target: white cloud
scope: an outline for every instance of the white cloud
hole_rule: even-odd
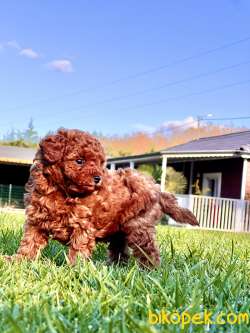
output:
[[[3,48],[10,48],[14,49],[19,50],[18,54],[22,56],[24,56],[31,59],[35,59],[39,58],[40,55],[31,48],[22,48],[19,43],[15,40],[10,40],[12,41],[7,41],[6,43],[2,44]]]
[[[73,71],[73,66],[70,60],[64,59],[56,59],[47,64],[48,68],[52,70],[61,72],[66,73],[74,72]]]
[[[9,41],[1,43],[0,44],[0,51],[5,50],[3,49],[11,48],[15,50],[19,56],[23,56],[28,58],[31,59],[37,59],[41,57],[41,54],[40,54],[33,49],[29,47],[30,48],[24,48],[15,40],[9,40]],[[46,67],[50,69],[51,70],[66,73],[70,73],[74,71],[72,62],[67,59],[63,58],[61,59],[56,59],[46,64]]]
[[[39,58],[39,54],[32,49],[30,48],[26,48],[22,49],[19,53],[21,55],[27,57],[31,59],[35,59]]]
[[[197,128],[198,126],[198,124],[197,119],[191,116],[188,117],[182,120],[178,120],[168,121],[164,122],[160,127],[161,129],[174,130],[179,130],[177,129],[184,130],[190,128]]]
[[[197,119],[191,116],[188,117],[182,120],[164,121],[160,126],[156,127],[153,126],[140,123],[136,123],[131,125],[133,128],[139,131],[145,132],[149,134],[153,134],[154,132],[163,131],[169,131],[178,130],[182,131],[187,129],[190,128],[197,128],[198,124]],[[201,126],[205,124],[201,123],[200,126]]]
[[[12,41],[7,41],[6,44],[7,47],[9,47],[20,50],[21,48],[19,44],[16,40],[10,40]]]
[[[167,132],[180,131],[184,131],[190,128],[198,128],[198,126],[202,127],[206,127],[209,121],[209,117],[213,117],[212,116],[212,114],[208,114],[205,116],[201,117],[199,125],[198,123],[198,119],[192,116],[189,116],[181,120],[178,120],[166,121],[161,124],[157,127],[155,127],[141,123],[136,123],[131,125],[134,129],[151,134],[158,132],[167,133]],[[216,126],[221,128],[225,128],[225,126],[223,125],[216,124]]]

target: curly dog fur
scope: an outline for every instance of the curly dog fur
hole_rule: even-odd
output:
[[[130,169],[120,169],[116,171],[110,171],[106,168],[104,151],[99,141],[90,134],[77,130],[59,129],[55,135],[49,135],[42,140],[30,171],[30,177],[26,187],[26,221],[24,229],[24,235],[17,253],[16,257],[34,259],[47,244],[50,237],[70,246],[68,256],[70,263],[74,264],[78,254],[86,259],[90,257],[97,241],[104,241],[109,242],[109,257],[112,262],[126,261],[129,255],[128,248],[133,249],[133,255],[138,258],[139,262],[146,265],[158,265],[160,261],[159,251],[155,241],[155,226],[157,222],[164,214],[168,214],[177,221],[194,225],[199,224],[191,212],[178,206],[176,198],[172,194],[160,192],[159,185],[154,182],[152,178]]]

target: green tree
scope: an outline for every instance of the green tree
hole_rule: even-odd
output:
[[[28,124],[27,128],[23,131],[19,130],[15,130],[13,129],[5,134],[2,139],[0,143],[3,145],[17,146],[22,147],[36,147],[39,140],[38,132],[36,131],[34,127],[33,120],[31,119]]]
[[[187,182],[186,177],[182,174],[184,173],[176,171],[173,167],[169,167],[167,168],[166,177],[166,185],[165,190],[172,193],[181,194],[185,193],[187,186]],[[154,178],[156,182],[160,183],[162,171],[161,166],[157,165],[153,165],[145,164],[138,167],[138,170],[146,174],[150,175]]]
[[[34,127],[33,119],[31,118],[28,124],[27,130],[26,128],[22,133],[21,136],[25,142],[32,144],[37,143],[39,139],[38,134]]]
[[[144,173],[153,177],[157,183],[160,183],[161,179],[161,175],[162,171],[161,166],[160,166],[156,164],[143,164],[139,166],[138,169],[140,171],[143,173]]]
[[[173,167],[169,167],[167,168],[166,179],[166,191],[173,193],[180,194],[181,194],[185,193],[187,186],[187,180],[183,173],[181,172],[176,171]]]

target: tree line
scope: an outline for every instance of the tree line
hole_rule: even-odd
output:
[[[104,135],[99,132],[92,133],[101,141],[105,148],[107,155],[111,157],[114,156],[121,156],[143,154],[158,151],[196,139],[203,137],[207,137],[235,132],[243,129],[231,126],[229,127],[218,126],[220,125],[207,124],[206,126],[196,127],[192,127],[184,129],[179,129],[168,131],[161,130],[154,133],[136,132],[127,135],[117,136],[119,135],[112,136]],[[22,130],[11,130],[5,134],[0,142],[1,145],[6,145],[24,147],[31,147],[33,148],[37,146],[40,139],[38,132],[35,128],[33,120],[31,119],[28,124],[26,129]]]

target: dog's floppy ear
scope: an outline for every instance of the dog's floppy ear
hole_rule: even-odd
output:
[[[64,136],[57,134],[53,135],[50,135],[46,137],[41,141],[39,145],[40,145],[42,155],[45,160],[50,163],[55,163],[61,160],[63,156],[66,144],[66,140]]]

